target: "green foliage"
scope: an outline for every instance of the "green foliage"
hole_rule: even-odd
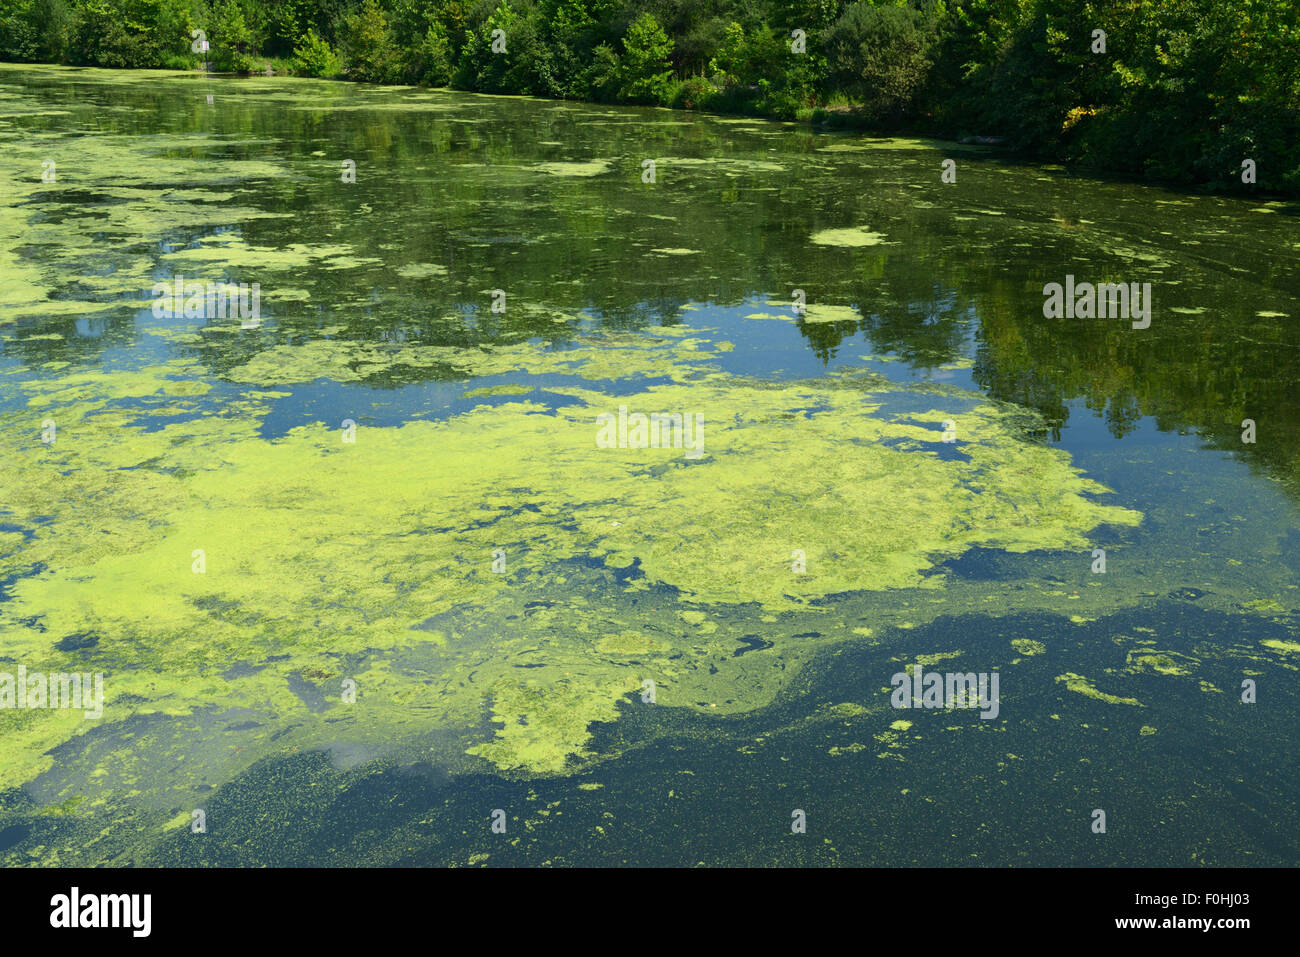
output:
[[[726,87],[742,84],[742,78],[747,76],[750,68],[750,59],[743,26],[733,21],[726,26],[719,40],[714,54],[709,63],[709,69]]]
[[[611,0],[539,0],[538,13],[543,26],[544,42],[549,53],[549,95],[574,98],[590,98],[597,95],[594,91],[604,61],[598,61],[595,51],[598,44],[610,31],[602,26],[602,20],[610,18]],[[613,98],[615,92],[612,87],[606,98]]]
[[[190,37],[188,32],[193,24],[189,8],[183,0],[82,0],[73,7],[62,0],[35,0],[27,4],[33,55],[25,59],[48,59],[77,64],[117,67],[161,67],[177,60],[188,62]],[[0,49],[6,42],[0,39]]]
[[[200,60],[190,49],[190,30],[200,26],[211,40],[210,60],[218,70],[246,72],[268,59],[293,57],[293,72],[387,83],[450,84],[468,90],[678,106],[856,125],[905,127],[933,134],[1000,136],[1027,153],[1141,176],[1239,189],[1241,161],[1254,159],[1268,188],[1300,192],[1300,5],[1273,0],[987,0],[253,0],[0,0],[0,59],[24,62],[56,62],[115,67],[194,67]],[[1091,49],[1095,28],[1108,34],[1105,53]],[[806,48],[794,49],[794,30],[803,31]]]
[[[714,80],[722,89],[722,95],[715,100],[715,105],[730,110],[793,118],[815,98],[819,58],[805,50],[796,51],[792,37],[762,25],[748,30],[733,21],[724,30],[716,53],[710,61],[709,68]]]
[[[486,92],[549,95],[563,95],[562,82],[556,73],[554,53],[545,36],[546,25],[541,9],[527,0],[520,0],[517,6],[506,0],[500,0],[475,26],[467,29],[453,80],[454,86]]]
[[[620,59],[617,53],[607,44],[601,43],[592,52],[592,63],[582,76],[582,84],[592,98],[602,101],[614,101],[617,97],[621,87]]]
[[[697,76],[687,78],[678,88],[671,105],[675,107],[690,110],[701,110],[713,108],[716,103],[720,89],[704,77]]]
[[[408,64],[409,81],[430,86],[445,86],[450,82],[452,74],[451,49],[445,29],[440,22],[436,21],[429,24]]]
[[[339,45],[345,64],[346,74],[351,79],[375,83],[395,82],[400,79],[401,61],[384,9],[377,0],[363,0],[360,6],[343,18],[339,39]]]
[[[35,62],[62,61],[66,56],[74,22],[73,11],[65,0],[0,0],[0,59],[22,62]]]
[[[856,2],[848,6],[828,31],[826,41],[831,75],[841,88],[856,96],[873,119],[896,124],[914,114],[915,100],[926,82],[933,64],[932,53],[937,41],[939,18],[936,7],[921,10],[909,5],[874,6],[864,2]]]
[[[254,35],[246,19],[243,8],[234,0],[226,0],[213,10],[207,33],[210,44],[210,60],[216,71],[250,73],[254,67],[252,55],[256,50]]]
[[[623,41],[624,51],[618,63],[619,98],[632,103],[666,103],[671,86],[672,69],[668,59],[675,45],[654,17],[648,12],[640,15],[629,27]]]
[[[1300,16],[1295,5],[1249,0],[1230,7],[1208,0],[1143,0],[1122,6],[1066,0],[1029,0],[1014,24],[1004,32],[1005,54],[975,72],[965,98],[980,125],[1007,134],[1014,145],[1030,152],[1152,178],[1240,188],[1240,164],[1245,157],[1270,168],[1272,188],[1294,191],[1300,186],[1300,70]],[[1106,52],[1093,52],[1093,29],[1106,29]]]
[[[293,70],[297,75],[326,78],[336,76],[340,72],[341,66],[339,58],[328,42],[317,35],[313,29],[309,28],[299,44],[294,50]]]
[[[273,56],[284,56],[292,53],[296,59],[299,42],[306,39],[308,35],[318,35],[310,19],[313,6],[312,0],[266,0],[260,5],[263,12],[262,26],[264,37],[263,53]],[[312,73],[317,76],[329,74]]]

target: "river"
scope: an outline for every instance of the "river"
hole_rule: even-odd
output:
[[[9,865],[1295,865],[1300,856],[1295,737],[1300,699],[1300,203],[1188,194],[1019,161],[975,145],[815,131],[797,123],[308,80],[0,65],[0,453],[0,851]],[[1050,284],[1136,285],[1148,314],[1089,317],[1045,308]],[[996,678],[994,699],[972,709],[894,691],[917,673]],[[102,716],[31,697],[44,675],[103,675]]]

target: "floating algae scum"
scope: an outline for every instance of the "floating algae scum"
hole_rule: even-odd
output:
[[[1193,215],[1207,244],[1248,224],[1247,242],[1279,250],[1284,228],[1225,200],[1158,206],[1141,187],[1107,185],[1118,220],[1079,230],[1071,183],[1025,167],[1015,199],[1004,200],[1006,167],[963,149],[963,193],[926,186],[943,153],[927,142],[815,136],[797,127],[541,102],[279,80],[212,80],[214,108],[186,75],[0,67],[0,161],[12,190],[0,215],[0,655],[10,671],[104,673],[105,716],[31,707],[0,710],[0,842],[9,862],[346,863],[347,834],[367,832],[367,862],[614,861],[658,840],[655,805],[666,792],[697,825],[710,862],[897,863],[880,829],[966,828],[956,795],[996,818],[999,806],[1051,807],[1036,823],[1003,822],[1006,844],[963,847],[966,860],[1021,860],[1047,831],[1070,860],[1089,860],[1088,814],[1095,805],[1175,818],[1175,836],[1129,838],[1129,862],[1294,862],[1294,758],[1280,758],[1297,713],[1295,460],[1268,454],[1243,462],[1179,431],[1207,427],[1181,386],[1180,335],[1157,318],[1144,345],[1119,324],[1040,347],[1034,262],[1052,277],[1063,253],[1102,270],[1180,270],[1167,302],[1213,301],[1253,316],[1180,314],[1179,322],[1248,331],[1284,356],[1296,337],[1262,314],[1295,315],[1295,293],[1243,266],[1221,275],[1213,249],[1170,238]],[[960,711],[896,713],[888,704],[889,676],[912,663],[1003,675],[998,720]],[[259,282],[263,320],[156,318],[149,290],[179,273],[200,282]],[[597,417],[623,408],[703,416],[704,450],[597,448]],[[1233,764],[1196,779],[1203,803],[1168,805],[1179,766],[1233,728]],[[1131,381],[1101,383],[1094,355],[1148,349],[1143,380],[1173,383],[1141,397],[1160,430],[1134,410]],[[782,843],[792,806],[824,809],[815,851]],[[498,844],[478,824],[496,806],[518,823]],[[305,816],[319,835],[292,839],[278,823]],[[1246,677],[1267,689],[1268,705],[1238,701]],[[1276,434],[1295,433],[1295,409],[1280,399]],[[968,768],[981,785],[957,792],[949,767]],[[754,801],[727,790],[739,779],[771,791]],[[1226,842],[1191,837],[1215,814]],[[207,809],[210,833],[189,831],[193,808]],[[640,181],[643,155],[657,157],[657,183]],[[1108,549],[1108,573],[1092,574],[1094,548]],[[357,162],[357,183],[340,182],[341,160]],[[802,316],[789,303],[794,286],[810,296]],[[872,806],[870,827],[843,809]]]

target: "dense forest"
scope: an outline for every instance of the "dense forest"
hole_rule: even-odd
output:
[[[737,113],[954,136],[995,137],[1030,155],[1129,175],[1229,189],[1300,192],[1300,6],[1286,0],[809,0],[0,0],[0,60],[114,67],[208,68],[226,72],[268,72]]]

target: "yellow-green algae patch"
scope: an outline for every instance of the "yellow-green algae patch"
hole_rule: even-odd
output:
[[[275,745],[262,733],[237,755],[205,758],[228,774],[279,748],[319,746],[345,732],[374,746],[433,727],[456,727],[470,754],[506,769],[555,774],[586,754],[590,722],[616,720],[619,702],[651,675],[661,682],[660,703],[743,712],[772,699],[781,679],[763,654],[735,657],[736,632],[720,628],[706,607],[755,606],[778,613],[839,592],[944,587],[935,565],[978,544],[1014,550],[1082,547],[1095,524],[1136,524],[1138,513],[1092,500],[1103,488],[1080,475],[1063,452],[1019,439],[1013,416],[972,393],[962,396],[963,456],[949,459],[889,441],[933,433],[885,411],[911,391],[868,376],[776,385],[731,376],[681,358],[707,356],[692,340],[667,338],[633,348],[630,338],[608,337],[559,353],[528,346],[481,351],[492,371],[508,366],[627,377],[676,366],[683,379],[615,397],[575,386],[561,391],[577,403],[554,409],[530,400],[480,407],[449,419],[370,428],[352,445],[326,425],[302,426],[271,440],[260,435],[266,400],[251,393],[208,416],[160,423],[154,415],[207,390],[192,359],[132,372],[98,372],[20,383],[33,412],[0,416],[10,467],[0,480],[7,521],[33,537],[6,540],[0,576],[16,576],[0,615],[7,653],[34,670],[68,670],[78,658],[53,646],[64,639],[90,640],[107,673],[103,724],[159,713],[193,721],[216,701],[287,731]],[[623,405],[635,410],[686,409],[704,416],[704,458],[688,460],[681,449],[599,449],[595,416]],[[96,726],[69,712],[8,712],[0,717],[9,745],[0,761],[0,783],[22,783],[51,765],[48,750]],[[685,631],[607,594],[598,605],[575,589],[592,568],[638,570],[620,588],[628,596],[663,587],[685,604]],[[196,750],[189,738],[119,751],[105,780],[124,790],[148,789],[160,754]],[[30,426],[33,413],[59,419],[59,440],[46,446]],[[566,597],[523,614],[519,589]],[[309,345],[266,351],[285,361],[299,348],[314,371],[322,364]],[[790,574],[791,542],[807,551],[808,573]],[[358,681],[358,703],[340,702],[343,679]],[[508,555],[509,575],[490,570],[497,549]],[[477,732],[486,707],[499,727]],[[128,409],[109,405],[115,396],[136,400]],[[723,661],[716,679],[703,662]]]
[[[778,319],[788,321],[802,320],[806,323],[858,322],[863,318],[855,307],[850,306],[815,303],[808,304],[796,312],[791,302],[779,300],[769,300],[765,302],[769,306],[791,307],[789,314],[768,314],[758,313],[747,315],[746,318],[757,319]]]
[[[1243,607],[1262,614],[1282,614],[1286,612],[1286,608],[1274,599],[1258,599],[1241,603]]]
[[[520,385],[504,384],[494,386],[477,388],[463,392],[462,398],[488,397],[499,396],[519,396],[531,394],[534,390],[532,387]]]
[[[557,176],[588,177],[596,176],[609,171],[611,164],[610,160],[600,159],[594,159],[589,161],[577,162],[552,162],[537,164],[529,168],[541,172]]]
[[[817,148],[817,152],[864,152],[878,150],[902,150],[911,151],[918,150],[931,151],[935,150],[973,152],[986,152],[989,147],[979,144],[961,144],[952,142],[903,137],[891,137],[887,138],[859,139],[832,142]]]
[[[1300,654],[1300,642],[1280,639],[1263,639],[1260,644],[1270,649],[1287,655]]]
[[[319,269],[342,269],[381,263],[380,259],[356,256],[354,248],[345,244],[321,245],[293,243],[281,248],[251,246],[238,234],[223,233],[202,237],[198,246],[166,254],[161,258],[178,271],[208,265],[272,271],[312,268]]]
[[[667,342],[624,334],[606,334],[578,347],[550,352],[529,344],[465,347],[377,343],[339,339],[318,339],[295,345],[269,346],[229,372],[224,376],[234,382],[267,385],[281,385],[327,379],[339,382],[359,382],[397,368],[432,369],[443,367],[465,377],[482,377],[516,372],[574,374],[590,380],[613,380],[639,376],[685,378],[707,370],[698,361],[713,357],[713,349],[702,339],[675,338]]]
[[[396,271],[400,277],[415,279],[446,275],[448,271],[446,267],[439,264],[429,263],[413,263],[399,267]]]
[[[811,237],[810,242],[819,245],[847,247],[865,247],[878,245],[885,241],[884,234],[872,231],[865,227],[855,227],[851,228],[827,229],[816,232]]]
[[[584,757],[590,721],[612,721],[617,718],[616,699],[641,686],[635,676],[627,675],[621,682],[595,687],[569,681],[522,687],[507,678],[493,688],[493,718],[502,724],[492,741],[470,747],[469,753],[486,758],[502,769],[522,769],[544,773],[563,772],[571,757]]]
[[[657,651],[664,650],[665,644],[645,634],[633,631],[625,631],[618,634],[605,636],[597,642],[595,648],[601,655],[625,657],[653,655]]]
[[[1199,662],[1191,657],[1172,652],[1144,651],[1130,651],[1127,656],[1126,670],[1137,673],[1142,672],[1174,676],[1185,676],[1191,674]]]
[[[960,650],[952,652],[937,653],[911,656],[913,661],[917,664],[923,667],[929,667],[937,664],[943,661],[959,657],[963,654]]]
[[[866,750],[866,745],[857,742],[853,742],[845,746],[834,746],[828,749],[828,754],[832,756],[839,756],[843,754],[851,754],[860,752]]]
[[[719,156],[710,158],[688,157],[663,157],[655,159],[656,167],[661,170],[685,167],[696,167],[711,168],[723,171],[779,172],[785,169],[783,165],[775,162],[760,160],[753,160],[736,157]]]
[[[808,323],[842,322],[846,321],[853,322],[860,321],[862,317],[855,307],[814,303],[805,307],[802,319]]]
[[[1086,677],[1073,673],[1066,673],[1054,679],[1058,682],[1064,682],[1069,690],[1106,703],[1131,705],[1140,707],[1141,703],[1136,698],[1126,698],[1102,692]]]
[[[192,230],[289,215],[226,203],[230,190],[203,188],[276,178],[284,173],[283,167],[261,160],[228,159],[217,154],[233,140],[214,134],[137,136],[32,130],[9,142],[0,157],[0,172],[8,186],[7,202],[0,209],[0,325],[26,317],[78,316],[114,310],[147,308],[152,302],[150,290],[156,279],[156,259],[140,250],[179,229]],[[48,184],[29,174],[51,156],[58,156],[58,183]],[[167,154],[177,149],[205,151],[203,163]],[[70,277],[76,277],[74,297],[64,293]],[[82,191],[94,191],[99,201],[86,204]],[[0,114],[8,114],[14,107],[8,103]]]
[[[1045,653],[1046,649],[1045,645],[1041,642],[1030,639],[1012,639],[1011,644],[1015,650],[1024,655],[1028,656],[1032,656]]]

